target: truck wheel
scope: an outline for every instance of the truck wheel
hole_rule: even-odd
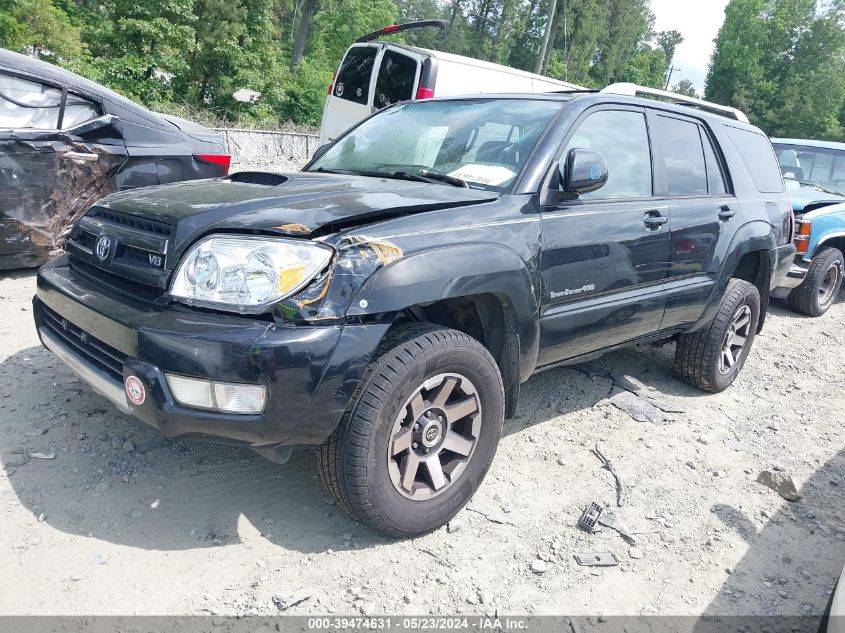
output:
[[[732,279],[729,284],[715,317],[711,323],[695,332],[678,335],[674,365],[675,371],[684,381],[705,391],[716,392],[724,391],[733,383],[747,358],[757,331],[760,312],[760,297],[757,288],[747,281]]]
[[[318,463],[323,481],[342,507],[367,526],[391,536],[408,537],[425,534],[445,524],[468,502],[483,480],[496,452],[504,420],[504,387],[495,360],[478,341],[461,332],[430,324],[407,324],[392,329],[363,376],[360,386],[335,433],[318,449]]]
[[[789,307],[795,311],[810,316],[817,317],[823,315],[833,304],[841,288],[843,277],[843,253],[837,249],[830,247],[823,247],[813,258],[806,277],[802,283],[789,294],[788,301]]]

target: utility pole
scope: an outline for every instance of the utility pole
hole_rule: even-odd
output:
[[[671,82],[672,77],[675,72],[680,72],[682,69],[674,67],[674,64],[669,69],[665,83],[664,90],[668,90]]]
[[[537,62],[535,66],[535,74],[542,74],[546,53],[548,46],[557,6],[558,0],[550,0],[550,4],[549,17],[546,26],[542,44]]]

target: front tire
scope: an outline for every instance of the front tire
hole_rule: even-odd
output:
[[[760,313],[760,297],[757,288],[745,280],[731,279],[716,315],[711,323],[695,332],[678,335],[674,365],[675,371],[683,380],[700,389],[711,392],[722,392],[733,383],[747,358],[757,331]]]
[[[834,303],[842,285],[843,277],[843,255],[840,250],[830,247],[824,247],[813,257],[806,277],[801,284],[790,293],[788,299],[788,306],[795,311],[813,317],[818,317],[824,314]]]
[[[378,531],[394,537],[410,537],[425,534],[445,524],[468,502],[481,483],[495,455],[504,422],[504,390],[497,364],[482,344],[462,332],[430,324],[402,324],[389,333],[363,377],[362,382],[336,432],[318,449],[318,463],[322,479],[342,507],[361,522]]]

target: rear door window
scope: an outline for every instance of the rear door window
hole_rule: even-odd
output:
[[[785,190],[780,167],[771,144],[768,138],[759,133],[726,125],[724,129],[742,158],[758,191],[762,193],[780,193]]]
[[[710,195],[721,195],[727,193],[727,186],[723,172],[715,151],[713,144],[708,134],[702,128],[701,132],[707,166],[707,171],[708,187]]]
[[[29,129],[54,130],[58,128],[62,97],[62,90],[39,83],[7,75],[0,74],[0,127],[15,129]]]
[[[375,107],[379,109],[398,102],[412,99],[414,95],[414,88],[417,80],[418,66],[417,60],[400,52],[389,49],[383,54],[377,78],[374,102]]]
[[[364,46],[354,46],[348,50],[339,70],[334,86],[333,95],[349,101],[365,105],[367,104],[371,78],[377,52],[376,47]]]
[[[99,108],[94,102],[69,92],[65,99],[64,110],[62,110],[62,90],[36,81],[0,74],[0,128],[17,129],[54,130],[60,128],[67,129],[99,116]]]
[[[658,116],[660,133],[668,182],[668,193],[672,196],[686,196],[707,195],[708,191],[707,171],[699,126],[693,122],[662,116]]]

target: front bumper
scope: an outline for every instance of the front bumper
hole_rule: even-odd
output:
[[[174,307],[160,310],[114,295],[74,272],[63,255],[42,267],[34,300],[34,315],[41,342],[83,380],[125,412],[160,430],[168,438],[189,437],[248,446],[266,454],[278,447],[319,444],[329,436],[339,422],[367,364],[389,324],[304,326],[282,325],[265,320]],[[236,383],[261,384],[268,391],[264,412],[255,415],[231,414],[183,407],[175,401],[165,379],[165,373]],[[144,386],[145,400],[135,405],[125,395],[124,380],[136,375]]]

